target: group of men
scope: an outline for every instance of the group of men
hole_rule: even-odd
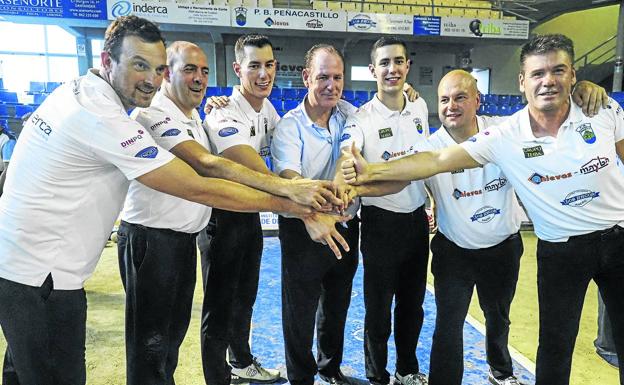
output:
[[[249,351],[249,326],[258,286],[262,236],[257,210],[279,212],[282,259],[282,305],[287,374],[290,383],[312,385],[316,372],[331,385],[349,382],[340,370],[345,322],[358,255],[359,223],[353,198],[361,195],[361,236],[364,270],[366,377],[374,384],[388,384],[391,379],[386,367],[394,298],[394,329],[397,358],[394,380],[403,385],[427,384],[415,354],[422,323],[429,239],[424,205],[427,185],[437,203],[440,228],[431,245],[438,311],[429,378],[430,384],[460,385],[463,365],[461,328],[475,284],[486,319],[489,380],[492,384],[516,384],[507,345],[509,307],[514,293],[522,247],[519,231],[519,208],[511,184],[528,207],[543,249],[552,232],[574,224],[575,216],[551,224],[520,184],[519,171],[498,162],[470,171],[477,161],[456,149],[435,164],[414,153],[460,143],[484,164],[495,151],[475,147],[487,138],[506,139],[486,128],[489,121],[475,116],[480,102],[474,79],[464,71],[452,71],[442,79],[439,89],[439,114],[444,127],[429,138],[428,111],[423,99],[411,100],[402,92],[411,62],[404,42],[392,37],[381,38],[372,47],[370,68],[377,81],[377,96],[358,110],[340,99],[344,83],[344,61],[340,52],[330,45],[318,44],[306,53],[303,80],[309,92],[299,106],[280,119],[267,99],[273,85],[276,63],[270,41],[262,35],[245,35],[236,42],[234,70],[240,81],[227,106],[211,110],[203,127],[197,111],[207,87],[208,66],[205,53],[195,44],[175,41],[167,49],[155,24],[132,15],[116,19],[107,30],[100,71],[95,70],[55,91],[32,116],[17,145],[0,206],[0,320],[19,384],[86,383],[84,360],[86,304],[83,285],[92,272],[117,214],[123,208],[118,247],[121,276],[126,292],[127,384],[172,384],[180,346],[188,328],[196,271],[196,235],[214,219],[200,242],[204,292],[201,338],[205,383],[220,385],[238,381],[273,382],[281,373],[262,367]],[[585,117],[569,99],[574,79],[570,52],[556,64],[549,56],[561,48],[543,51],[526,49],[520,79],[531,109],[536,100],[558,101],[575,116],[570,129],[588,145],[600,139],[601,152],[581,166],[579,178],[605,174],[616,182],[597,191],[578,188],[561,199],[567,210],[607,201],[611,206],[599,208],[600,228],[624,221],[624,216],[612,197],[619,186],[608,160],[621,145],[622,109],[612,103],[593,118]],[[577,290],[556,290],[560,251],[552,246],[540,275],[540,350],[538,354],[538,384],[567,384],[574,322],[551,313],[573,301],[580,314]],[[615,327],[616,341],[621,341],[617,298],[612,276],[619,271],[602,265],[622,266],[607,251],[593,270],[574,268],[588,280],[595,272]],[[558,152],[554,136],[524,137],[516,146],[529,161]],[[538,169],[525,179],[534,186],[562,183],[578,173]],[[612,246],[621,229],[588,236]],[[585,104],[595,104],[595,87],[579,88]],[[391,173],[376,183],[378,166],[366,162],[384,161]],[[543,56],[549,58],[541,72],[524,68]],[[597,219],[585,221],[578,235],[595,230]],[[605,127],[616,127],[617,140],[603,140]],[[528,128],[540,120],[529,112],[521,127]],[[276,176],[268,170],[262,157],[273,156]],[[452,170],[421,183],[404,181]],[[541,75],[550,83],[537,90],[533,85]],[[513,127],[527,109],[500,127]],[[317,358],[311,354],[316,326]],[[590,263],[581,252],[574,263]],[[565,337],[552,331],[555,321]],[[531,139],[541,144],[523,148]]]

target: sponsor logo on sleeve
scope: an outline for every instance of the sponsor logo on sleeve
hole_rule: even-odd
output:
[[[487,183],[484,187],[485,191],[488,192],[498,191],[506,185],[507,185],[507,179],[503,177],[499,178],[497,178]]]
[[[414,118],[413,121],[416,127],[418,133],[421,134],[422,134],[424,130],[423,129],[422,122],[420,118]]]
[[[380,140],[381,139],[382,139],[394,136],[393,135],[392,130],[389,126],[388,128],[379,129],[378,132]]]
[[[581,136],[584,141],[589,144],[592,144],[596,142],[596,137],[594,132],[591,126],[591,123],[585,123],[576,128],[576,130]]]
[[[609,165],[609,158],[597,156],[597,157],[592,159],[588,162],[581,166],[580,171],[581,174],[589,174],[593,172],[597,172],[601,169]]]
[[[122,148],[130,147],[143,138],[144,132],[143,130],[137,130],[137,135],[125,140],[120,143]]]
[[[482,190],[466,191],[458,190],[460,189],[455,189],[452,194],[453,197],[457,200],[461,199],[459,198],[470,197],[484,194]]]
[[[172,137],[177,136],[182,132],[178,129],[169,129],[162,134],[161,137]]]
[[[544,155],[543,149],[541,145],[536,145],[538,146],[523,148],[524,157],[527,158],[532,158],[542,156]]]
[[[51,126],[45,121],[37,114],[33,114],[33,115],[30,120],[31,123],[36,127],[44,134],[48,137],[50,136],[53,131]]]
[[[164,119],[155,123],[149,127],[152,130],[154,130],[164,124],[170,123],[171,119],[170,117],[165,117]]]
[[[586,205],[586,204],[599,197],[599,192],[595,192],[590,190],[584,189],[579,189],[581,190],[576,190],[566,195],[566,197],[560,203],[565,206],[577,207],[581,207]]]
[[[542,175],[537,173],[533,173],[528,179],[532,184],[538,185],[544,182],[556,181],[565,179],[570,178],[573,176],[572,172],[567,172],[569,173],[565,173],[557,175]]]
[[[344,133],[341,137],[339,141],[342,142],[351,138],[351,135],[347,133]]]
[[[227,137],[238,133],[239,132],[237,128],[231,127],[227,127],[220,130],[219,129],[218,135],[222,137]]]
[[[149,147],[143,149],[136,154],[135,157],[140,158],[155,158],[159,152],[157,147],[153,146],[149,146]]]
[[[491,221],[495,216],[500,214],[502,210],[494,208],[490,206],[484,206],[476,211],[470,218],[472,222],[487,223]]]

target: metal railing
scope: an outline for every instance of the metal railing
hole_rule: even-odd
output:
[[[616,35],[614,35],[598,45],[583,55],[577,58],[574,63],[575,68],[579,69],[588,65],[593,64],[601,64],[615,59]]]

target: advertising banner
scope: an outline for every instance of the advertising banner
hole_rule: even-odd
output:
[[[162,23],[216,26],[230,26],[230,9],[226,6],[213,6],[185,3],[173,1],[150,1],[108,0],[108,18],[112,20],[119,16],[124,16],[132,14],[138,16],[157,22]]]
[[[278,230],[279,227],[278,222],[278,215],[271,212],[260,212],[260,217],[262,230]]]
[[[232,27],[289,29],[319,31],[334,31],[345,32],[347,14],[343,11],[329,11],[294,9],[268,8],[250,8],[242,7],[232,7],[231,22]]]
[[[106,0],[0,0],[0,15],[35,17],[64,18],[85,19],[106,19]]]
[[[515,39],[527,39],[529,34],[529,21],[524,20],[488,19],[443,17],[441,21],[441,27],[440,36],[447,36],[482,38]]]
[[[430,36],[439,36],[440,32],[441,18],[436,16],[413,16],[413,35]]]
[[[377,33],[397,34],[398,35],[402,34],[411,35],[413,28],[413,17],[409,15],[395,14],[359,13],[361,12],[348,12],[347,17],[347,32],[354,32]]]

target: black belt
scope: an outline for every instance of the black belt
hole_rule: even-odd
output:
[[[569,240],[596,240],[601,239],[599,240],[609,239],[617,236],[624,233],[624,228],[620,227],[619,225],[615,225],[615,226],[602,230],[592,232],[585,234],[573,236],[569,237]]]

